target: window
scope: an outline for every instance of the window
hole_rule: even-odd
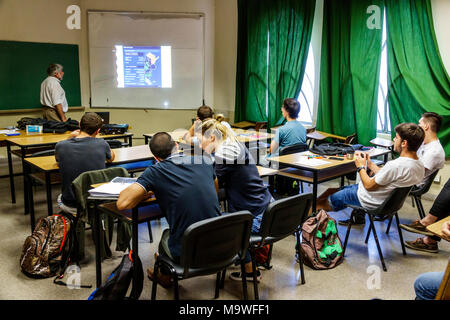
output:
[[[386,20],[386,11],[384,15],[382,37],[382,49],[381,56],[380,73],[379,80],[378,97],[377,120],[377,131],[383,133],[390,133],[391,131],[389,112],[389,105],[387,97],[388,87],[388,72],[387,49],[387,40],[386,31],[387,27]]]
[[[314,90],[315,76],[314,72],[315,70],[314,61],[314,57],[311,44],[310,43],[309,47],[307,59],[303,81],[301,90],[299,95],[297,99],[299,101],[301,109],[299,114],[298,121],[306,125],[312,125],[313,112],[314,98]]]

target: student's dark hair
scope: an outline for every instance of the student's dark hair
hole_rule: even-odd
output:
[[[81,119],[80,124],[80,130],[90,135],[91,135],[96,131],[102,127],[103,123],[103,121],[101,117],[96,113],[92,112],[87,112],[89,113],[85,113]]]
[[[416,152],[424,141],[425,133],[423,129],[418,125],[414,123],[400,123],[395,128],[395,132],[399,134],[400,138],[408,142],[408,150]]]
[[[289,116],[291,119],[295,119],[297,118],[300,111],[300,105],[298,101],[294,99],[290,98],[288,98],[283,101],[283,108],[288,112]]]
[[[154,135],[150,141],[150,149],[154,156],[155,156],[161,159],[165,159],[171,155],[173,151],[176,146],[175,142],[169,134],[165,132],[159,132]]]
[[[422,116],[430,126],[431,130],[436,133],[439,132],[442,122],[442,116],[434,112],[426,112],[422,114]]]
[[[203,105],[199,107],[197,111],[197,117],[202,121],[209,118],[213,118],[214,114],[213,109],[206,105]]]

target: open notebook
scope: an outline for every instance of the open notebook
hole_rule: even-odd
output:
[[[133,183],[136,182],[137,178],[116,177],[110,182],[102,185],[96,188],[89,190],[89,194],[94,197],[115,198],[119,196],[120,192],[125,189]]]

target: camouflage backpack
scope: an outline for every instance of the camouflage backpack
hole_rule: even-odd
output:
[[[335,267],[343,261],[343,251],[342,244],[339,238],[335,220],[329,216],[327,212],[321,209],[316,215],[308,218],[302,226],[302,235],[301,252],[304,263],[314,269],[330,269]]]
[[[59,215],[53,215],[39,220],[31,236],[27,237],[24,244],[20,261],[21,271],[28,276],[37,278],[54,276],[61,268],[64,269],[70,254],[71,244],[70,237],[71,221],[66,217]]]

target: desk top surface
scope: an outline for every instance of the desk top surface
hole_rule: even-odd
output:
[[[391,140],[386,139],[377,137],[371,140],[370,143],[376,146],[384,147],[388,148],[393,146],[393,141]]]
[[[329,155],[325,157],[327,158],[319,159],[328,162],[325,164],[315,166],[304,164],[302,160],[305,158],[304,153],[294,153],[296,154],[283,155],[285,156],[271,157],[270,160],[276,162],[295,167],[317,171],[324,169],[327,169],[344,165],[351,163],[354,163],[355,160],[349,160],[344,157],[337,157],[344,160],[339,160],[329,159]],[[371,158],[379,156],[390,153],[390,150],[384,149],[378,149],[374,148],[369,151],[368,152]]]
[[[67,132],[62,134],[47,133],[39,134],[26,134],[23,136],[16,136],[8,137],[5,139],[13,145],[15,145],[23,147],[39,145],[51,145],[68,138],[71,132]],[[107,135],[100,135],[96,136],[99,138],[103,138],[107,139],[112,138],[118,138],[129,137],[134,134],[128,132],[123,134]]]
[[[346,140],[346,137],[344,137],[328,133],[316,130],[307,134],[307,137],[312,139],[321,140],[325,139],[326,138],[332,138],[344,141]]]
[[[447,217],[432,224],[426,227],[428,228],[425,228],[434,234],[442,238],[443,236],[442,230],[442,226],[445,222],[450,221],[450,216]]]
[[[275,136],[273,134],[261,131],[257,132],[254,130],[248,130],[232,128],[235,133],[236,133],[238,141],[242,143],[254,142],[259,141],[271,139]],[[183,137],[189,130],[178,130],[176,131],[168,132],[171,136],[174,141],[181,143],[185,143]],[[155,133],[151,133],[147,134],[143,135],[147,137],[152,137]]]
[[[115,154],[115,160],[110,164],[119,164],[129,162],[133,162],[148,160],[154,158],[148,146],[146,145],[142,145],[140,146],[136,146],[125,148],[113,149]],[[44,171],[54,171],[59,170],[58,164],[54,156],[44,156],[42,157],[33,157],[25,158],[26,162]]]

